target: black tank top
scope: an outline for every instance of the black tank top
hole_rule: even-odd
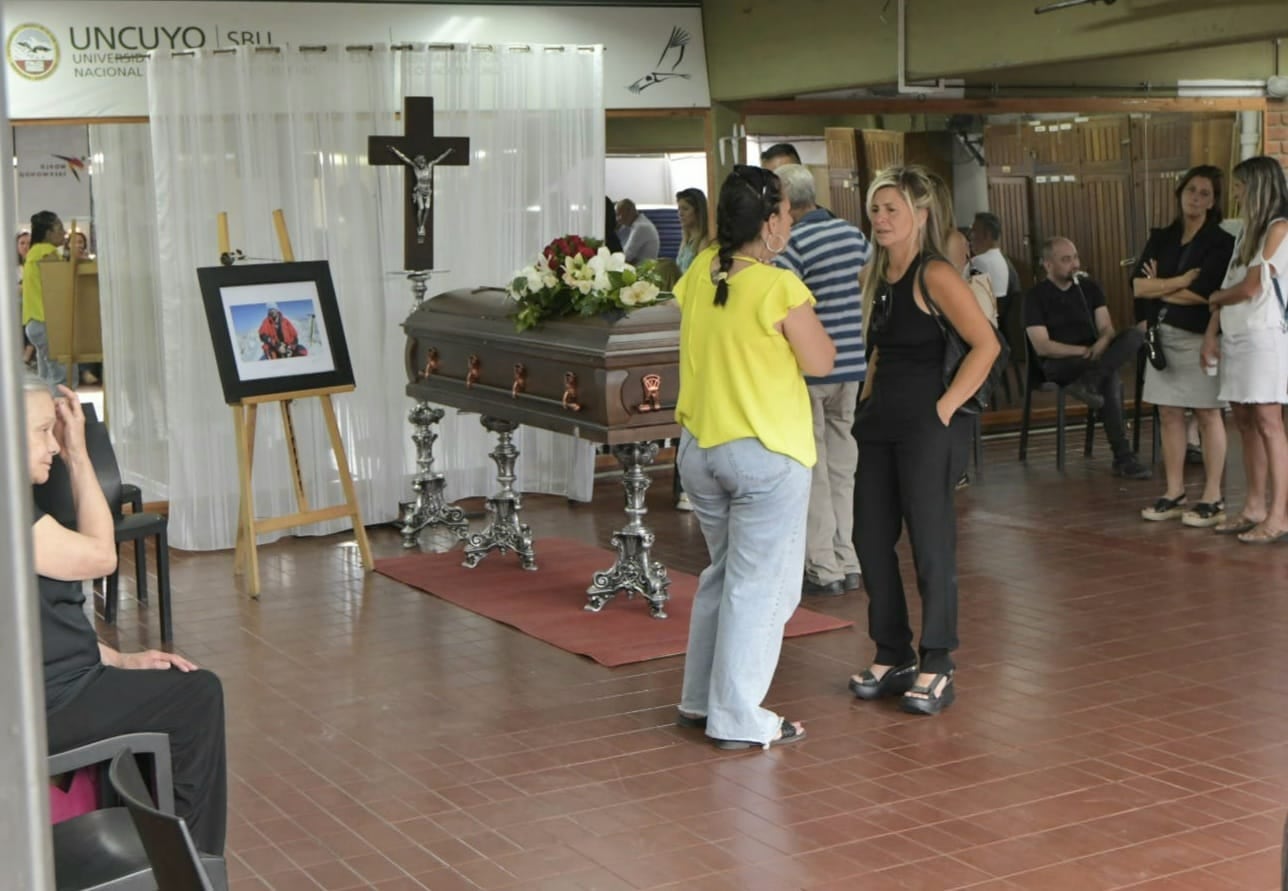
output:
[[[938,379],[942,374],[945,346],[944,336],[936,320],[918,306],[914,294],[914,284],[923,259],[919,255],[898,281],[887,285],[889,306],[885,313],[885,322],[873,330],[871,325],[878,318],[876,314],[869,324],[869,341],[878,353],[876,377],[878,383],[888,382],[895,386],[894,378],[909,375],[933,375]]]

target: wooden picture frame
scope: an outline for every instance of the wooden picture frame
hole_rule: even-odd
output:
[[[239,265],[199,268],[197,272],[225,402],[236,405],[246,398],[354,385],[353,372],[328,262],[324,261]]]

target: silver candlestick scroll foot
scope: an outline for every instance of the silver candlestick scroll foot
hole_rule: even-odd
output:
[[[669,579],[664,565],[651,559],[650,553],[654,542],[654,533],[642,522],[647,510],[644,505],[644,495],[651,482],[642,469],[654,462],[660,444],[653,442],[616,445],[612,452],[624,468],[625,510],[629,520],[627,526],[614,533],[612,541],[617,550],[617,559],[611,569],[593,574],[592,584],[587,590],[587,611],[597,612],[620,591],[625,591],[628,599],[638,593],[649,601],[652,618],[667,619],[665,606],[669,596]]]
[[[438,437],[433,428],[444,416],[444,411],[424,402],[418,402],[409,413],[408,418],[414,428],[412,436],[417,452],[417,472],[412,484],[416,497],[414,501],[400,502],[400,519],[403,547],[407,549],[416,548],[421,530],[433,526],[445,526],[455,532],[458,539],[464,539],[468,533],[468,523],[461,509],[448,503],[444,495],[445,481],[444,475],[433,471],[433,445]]]
[[[464,567],[474,568],[492,549],[504,553],[511,549],[519,555],[523,570],[536,570],[532,531],[529,526],[521,522],[521,497],[512,487],[516,479],[515,465],[519,452],[513,441],[513,433],[519,423],[483,415],[481,422],[485,429],[498,435],[498,444],[490,455],[497,465],[500,490],[485,501],[489,522],[482,532],[469,534],[466,540]]]

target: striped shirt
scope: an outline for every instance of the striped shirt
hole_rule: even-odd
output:
[[[832,217],[826,210],[816,209],[803,216],[793,227],[788,245],[775,261],[777,265],[795,272],[816,297],[815,312],[836,346],[837,352],[833,373],[821,378],[806,378],[807,384],[825,384],[864,380],[866,362],[862,331],[862,304],[859,273],[870,257],[870,245],[861,231],[847,221]]]

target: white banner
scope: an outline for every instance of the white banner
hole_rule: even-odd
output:
[[[622,7],[259,2],[93,2],[89,0],[4,0],[2,18],[9,114],[12,119],[93,118],[147,115],[146,53],[217,49],[245,45],[281,46],[428,43],[605,45],[604,95],[606,108],[708,107],[709,97],[700,8],[692,7]]]
[[[87,129],[82,125],[66,126],[36,126],[15,128],[15,147],[19,221],[26,223],[35,212],[52,209],[70,227],[73,220],[84,220],[90,217],[91,204],[88,162],[89,154]]]

